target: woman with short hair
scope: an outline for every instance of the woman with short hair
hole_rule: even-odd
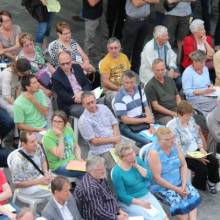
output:
[[[84,70],[89,72],[91,71],[95,71],[95,68],[90,64],[88,56],[86,54],[74,38],[72,38],[72,32],[70,26],[67,22],[63,21],[61,21],[56,24],[56,32],[58,36],[58,39],[50,43],[48,47],[48,52],[49,50],[51,64],[56,68],[59,66],[58,59],[58,55],[60,51],[65,50],[70,51],[71,53],[72,61],[76,63],[79,63]]]
[[[54,67],[48,62],[47,61],[44,56],[41,48],[39,45],[35,45],[34,39],[32,35],[28,33],[24,32],[19,35],[19,43],[21,47],[21,50],[19,54],[18,53],[18,58],[25,58],[30,62],[31,66],[31,72],[37,76],[37,78],[42,85],[47,88],[50,88],[50,78],[55,71]]]
[[[86,172],[66,170],[67,163],[73,160],[81,160],[81,151],[79,146],[75,135],[71,127],[68,123],[68,119],[66,114],[61,111],[57,111],[53,114],[52,119],[52,128],[47,131],[43,138],[42,142],[46,152],[48,159],[50,169],[56,174],[71,177],[81,177]]]
[[[6,11],[0,11],[0,56],[2,56],[0,59],[1,62],[8,62],[14,60],[15,60],[17,53],[18,55],[19,49],[18,50],[19,47],[18,36],[21,32],[21,30],[19,26],[18,25],[14,25],[12,21],[12,16],[10,12]]]
[[[130,143],[121,143],[116,146],[116,153],[120,159],[120,162],[113,168],[112,175],[112,179],[115,191],[118,198],[121,203],[121,207],[124,211],[128,213],[129,216],[143,216],[145,220],[168,220],[167,216],[157,199],[152,195],[147,186],[148,186],[152,176],[150,169],[145,166],[143,161],[138,157],[136,157],[136,154]],[[153,216],[148,213],[147,209],[152,209],[152,206],[157,209],[157,213]]]
[[[207,154],[206,149],[207,145],[199,127],[194,120],[192,116],[193,112],[192,106],[189,102],[185,101],[181,101],[177,107],[177,117],[170,121],[167,126],[172,130],[175,135],[175,139],[176,143],[180,146],[184,153],[188,168],[194,172],[192,182],[193,186],[200,190],[204,190],[208,189],[211,194],[216,194],[217,192],[215,185],[219,182],[219,172],[218,170],[219,166],[218,161],[215,157],[211,155],[201,158],[194,158],[189,156],[188,153],[196,151],[200,151],[203,154]]]
[[[20,93],[20,78],[30,71],[31,67],[29,62],[28,60],[24,58],[20,58],[9,66],[9,67],[3,70],[0,75],[0,106],[6,110],[9,113],[12,118],[13,116],[13,104],[15,100]]]
[[[204,51],[198,50],[190,54],[190,57],[192,61],[192,64],[186,68],[182,75],[182,82],[183,92],[186,96],[186,100],[190,102],[194,108],[203,113],[204,115],[205,116],[214,109],[217,103],[217,98],[213,93],[213,97],[212,94],[215,90],[210,79],[209,72],[208,68],[205,65],[206,58],[207,56]]]
[[[153,144],[147,155],[150,167],[152,170],[153,176],[156,183],[152,188],[155,193],[164,201],[169,204],[170,212],[172,216],[176,216],[180,220],[197,220],[197,208],[200,203],[200,198],[199,194],[195,188],[187,181],[187,165],[185,160],[184,155],[179,147],[175,144],[174,139],[174,135],[170,129],[164,127],[158,129],[156,133],[158,141]]]
[[[193,51],[200,50],[204,51],[207,56],[208,60],[210,60],[212,61],[213,56],[215,52],[213,48],[213,44],[212,42],[213,40],[211,36],[207,35],[206,34],[205,28],[204,25],[204,21],[200,19],[196,19],[192,21],[189,27],[192,34],[188,36],[186,36],[183,40],[183,57],[181,65],[183,68],[187,68],[192,62],[190,58],[190,55]]]

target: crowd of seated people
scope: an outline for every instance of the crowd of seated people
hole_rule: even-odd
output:
[[[22,32],[20,27],[12,23],[12,15],[7,11],[0,11],[0,62],[11,63],[0,74],[0,167],[9,167],[15,192],[41,202],[36,208],[35,213],[28,209],[23,209],[13,204],[18,215],[8,211],[4,206],[12,196],[11,189],[3,173],[0,169],[0,214],[11,220],[20,219],[35,219],[34,214],[41,215],[48,220],[93,220],[112,219],[127,220],[131,216],[142,216],[144,220],[167,220],[173,215],[179,220],[196,220],[198,207],[201,202],[198,190],[206,190],[212,194],[216,194],[219,181],[219,164],[215,154],[220,153],[219,123],[220,119],[218,94],[219,76],[218,59],[219,53],[215,51],[211,36],[207,35],[203,20],[195,19],[190,23],[191,8],[192,0],[186,2],[166,1],[166,6],[158,0],[126,0],[125,8],[126,18],[121,40],[112,35],[107,42],[106,55],[95,64],[91,55],[94,48],[94,37],[96,37],[102,11],[103,1],[84,1],[83,9],[86,19],[85,48],[81,47],[72,35],[71,24],[65,21],[58,21],[54,28],[58,37],[47,45],[38,36],[36,44],[31,33]],[[159,3],[164,9],[163,21],[157,20],[155,28],[149,21],[151,12],[150,3]],[[91,90],[103,86],[104,105]],[[86,166],[82,169],[66,169],[70,161],[76,161]],[[19,143],[14,150],[7,140],[8,136],[19,137]],[[82,155],[83,147],[79,139],[84,139],[89,148],[88,156]],[[137,155],[135,143],[141,150],[149,146],[142,159]],[[194,111],[198,113],[203,124],[207,124],[208,130],[204,130],[197,121]],[[71,117],[77,118],[78,127],[72,128]],[[189,155],[199,151],[203,157],[197,158]],[[164,211],[162,204],[168,204],[169,211]],[[192,179],[189,178],[189,170],[193,171]],[[41,0],[45,6],[47,1]]]

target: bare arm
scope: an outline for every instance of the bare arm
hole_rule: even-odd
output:
[[[118,124],[115,124],[112,126],[113,130],[113,136],[120,136],[120,132]]]
[[[32,102],[32,103],[41,113],[42,114],[46,117],[48,114],[48,108],[39,103],[32,94],[28,93],[29,92],[25,92],[23,93],[26,98],[31,102]]]
[[[46,160],[46,158],[42,165],[43,172],[45,176],[48,175],[49,169],[47,168],[49,168],[47,163]]]
[[[100,137],[101,138],[94,138],[89,141],[94,145],[98,145],[99,147],[99,145],[110,144],[116,144],[118,142],[115,137],[104,138]]]
[[[81,150],[79,145],[77,144],[76,143],[75,150],[75,156],[77,160],[81,160],[82,159],[81,156]]]
[[[133,166],[137,169],[141,176],[143,176],[145,179],[147,175],[147,170],[136,162],[135,163]]]
[[[212,59],[214,54],[215,54],[215,53],[214,49],[210,46],[208,42],[205,40],[204,43],[205,47],[207,51],[207,55],[209,59]]]
[[[159,104],[158,101],[152,101],[151,104],[154,110],[165,115],[174,116],[178,115],[177,114],[177,113],[166,108]]]
[[[43,128],[34,128],[22,123],[17,123],[17,127],[21,130],[29,131],[34,132],[38,132],[44,130]]]
[[[132,0],[133,5],[136,7],[140,7],[146,4],[147,3],[159,3],[159,0]]]
[[[157,152],[153,150],[149,150],[151,151],[148,154],[148,158],[149,164],[153,174],[155,181],[160,185],[168,189],[170,189],[176,191],[176,189],[177,187],[171,184],[161,177],[161,174],[162,168],[159,156]]]
[[[182,152],[179,147],[177,147],[178,151],[178,156],[180,160],[181,164],[181,174],[182,186],[185,188],[187,181],[187,164],[185,160],[184,154]]]
[[[33,99],[32,102],[39,111],[46,117],[48,114],[48,108],[43,106],[44,105],[42,105],[35,99]]]
[[[112,144],[116,144],[120,142],[120,132],[117,124],[116,124],[112,126],[113,130],[113,137],[102,137],[96,138],[96,137],[89,141],[93,144],[96,145]]]
[[[15,186],[15,188],[23,188],[33,186],[42,184],[41,183],[41,178],[38,179],[28,180],[20,182],[18,182],[14,184]]]
[[[2,188],[3,190],[4,191],[0,193],[0,201],[3,201],[8,199],[11,198],[12,194],[12,193],[11,189],[8,183],[4,183],[6,184],[3,184]]]
[[[58,146],[54,146],[54,147],[50,149],[50,152],[55,156],[61,159],[65,158],[64,157],[64,139],[63,134],[59,136],[59,139]]]
[[[176,97],[176,101],[177,105],[181,102],[181,98],[177,93]]]
[[[104,87],[110,90],[114,91],[118,91],[120,87],[118,86],[117,86],[109,80],[110,76],[110,73],[103,73],[105,74],[101,74],[101,80]]]
[[[77,49],[81,56],[82,56],[83,62],[84,63],[89,63],[89,58],[85,52],[83,50],[77,42]]]
[[[15,45],[11,47],[7,48],[5,48],[1,47],[0,49],[3,49],[4,54],[10,53],[15,50],[19,48],[20,48],[19,40],[19,36],[17,36],[16,39]]]

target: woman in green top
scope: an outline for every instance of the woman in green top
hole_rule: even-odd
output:
[[[130,216],[143,216],[145,220],[168,220],[167,216],[160,204],[154,196],[149,192],[148,188],[148,184],[152,177],[151,171],[147,168],[142,160],[138,157],[136,157],[136,154],[132,147],[129,143],[121,143],[116,146],[116,154],[119,156],[120,160],[119,164],[114,167],[112,173],[112,179],[115,191],[119,200],[121,203],[121,208]],[[156,212],[151,214],[147,210],[151,210],[152,207],[156,208]]]
[[[48,159],[50,168],[55,174],[71,177],[79,177],[85,174],[83,173],[85,172],[78,171],[74,171],[66,170],[66,166],[70,160],[81,160],[81,151],[76,139],[76,138],[72,129],[68,124],[68,120],[66,114],[61,111],[57,111],[53,114],[52,119],[52,128],[47,131],[43,138],[43,145],[45,149]]]

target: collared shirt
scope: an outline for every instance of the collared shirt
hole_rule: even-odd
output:
[[[178,92],[175,83],[173,79],[167,76],[164,76],[164,82],[163,84],[161,83],[154,77],[149,81],[145,87],[145,92],[150,103],[154,101],[156,101],[161,105],[166,108],[172,111],[176,111],[177,104],[176,101],[176,95],[178,95]],[[164,114],[158,112],[153,109],[154,114],[157,119],[164,117]]]
[[[60,211],[61,215],[62,215],[63,219],[68,220],[72,220],[74,219],[67,205],[67,202],[64,203],[64,205],[62,205],[58,202],[57,202],[55,198],[53,198],[55,203]]]
[[[126,5],[125,7],[126,11],[126,15],[130,17],[135,18],[147,17],[150,13],[150,4],[147,3],[143,5],[140,7],[135,7],[133,3],[132,4],[132,0],[126,0]]]
[[[66,74],[69,81],[71,85],[73,92],[76,93],[82,90],[82,87],[81,87],[76,79],[75,74],[74,76],[74,72],[72,69],[72,74]]]
[[[94,178],[89,174],[88,173],[84,175],[82,179],[76,187],[74,192],[77,199],[78,200],[79,200],[82,205],[82,217],[86,220],[101,220],[105,219],[112,220],[116,220],[117,218],[117,214],[119,210],[116,199],[110,189],[105,179],[99,181]]]
[[[162,61],[165,61],[165,52],[164,45],[162,46],[158,46],[158,50],[159,58],[164,60]]]
[[[80,132],[84,139],[89,142],[90,147],[91,153],[98,155],[107,152],[112,149],[113,145],[114,144],[94,145],[90,142],[93,138],[102,138],[100,137],[106,138],[113,137],[113,130],[112,126],[118,124],[117,120],[116,119],[110,110],[105,105],[99,104],[97,106],[97,110],[95,113],[89,112],[89,111],[85,109],[79,120],[78,125]]]
[[[126,116],[134,118],[135,117],[142,115],[143,111],[142,110],[142,103],[145,108],[147,105],[147,100],[143,90],[141,90],[142,92],[142,100],[140,94],[140,93],[137,86],[135,86],[134,89],[134,94],[130,94],[122,87],[118,92],[115,98],[115,104],[114,102],[115,112],[117,116],[117,117]]]
[[[40,177],[41,175],[38,170],[34,167],[32,163],[25,158],[18,152],[14,155],[13,159],[12,168],[11,166],[11,171],[13,182],[14,183],[21,182],[23,181],[36,179]],[[22,147],[21,148],[27,155],[31,157],[31,158],[36,164],[39,168],[41,170],[43,170],[43,166],[42,166],[45,161],[45,156],[42,149],[40,145],[38,145],[36,150],[34,154],[33,155],[29,155],[27,151]]]

